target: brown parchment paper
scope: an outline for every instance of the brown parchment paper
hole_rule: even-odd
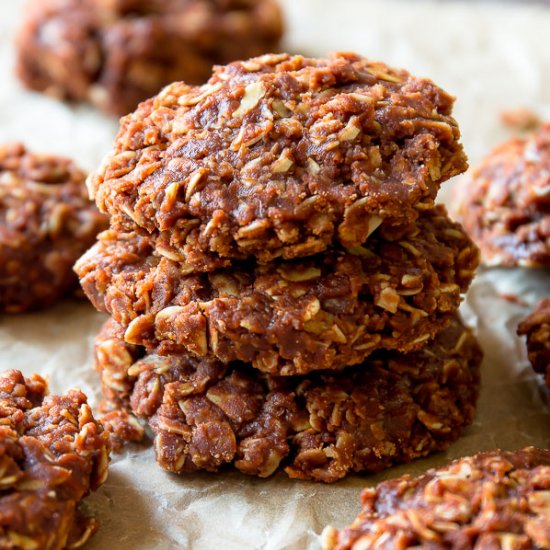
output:
[[[521,341],[515,335],[515,328],[526,308],[502,299],[500,293],[514,293],[530,304],[542,296],[550,296],[550,271],[492,270],[479,274],[462,310],[468,322],[476,328],[486,354],[483,369],[483,390],[475,423],[448,452],[393,469],[378,476],[355,476],[330,486],[288,480],[283,473],[264,481],[237,474],[175,476],[164,473],[155,465],[151,447],[134,447],[113,458],[109,479],[103,488],[89,499],[89,509],[99,517],[101,529],[88,545],[88,549],[165,549],[169,548],[210,549],[320,549],[318,535],[327,523],[339,527],[349,522],[359,510],[359,490],[368,484],[406,472],[417,473],[455,457],[497,447],[509,449],[527,445],[550,446],[550,414],[548,393],[529,368]],[[498,120],[502,108],[525,106],[550,119],[550,50],[546,44],[550,26],[550,9],[522,2],[423,2],[419,0],[284,0],[288,24],[287,50],[320,56],[332,50],[353,50],[429,77],[459,97],[455,113],[462,127],[465,146],[473,163],[492,146],[511,135]],[[12,75],[12,35],[22,8],[20,0],[0,0],[0,141],[23,140],[33,149],[69,155],[91,170],[109,149],[118,124],[89,108],[68,106],[21,89]],[[0,368],[20,368],[26,375],[36,371],[49,377],[52,391],[61,391],[78,384],[97,404],[98,380],[90,368],[93,337],[105,318],[85,303],[67,302],[47,312],[15,317],[0,317]],[[448,183],[440,195],[450,202]]]

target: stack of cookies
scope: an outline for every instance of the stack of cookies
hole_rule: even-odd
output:
[[[478,264],[478,249],[434,200],[442,182],[466,169],[466,160],[451,111],[453,99],[432,82],[352,54],[336,54],[325,60],[283,55],[269,55],[216,68],[211,79],[201,88],[175,82],[123,120],[112,152],[88,184],[100,210],[109,214],[111,226],[75,266],[85,292],[96,307],[112,315],[96,341],[96,363],[101,375],[111,429],[119,438],[138,439],[144,431],[130,414],[142,419],[154,431],[157,460],[163,468],[177,473],[203,469],[214,471],[230,463],[244,473],[266,477],[282,467],[291,477],[332,482],[354,471],[376,471],[447,447],[473,419],[478,391],[481,352],[475,339],[456,314]]]

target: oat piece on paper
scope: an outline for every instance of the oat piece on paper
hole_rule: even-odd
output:
[[[78,281],[71,268],[77,259],[94,242],[97,234],[107,227],[107,220],[89,199],[84,181],[86,175],[71,161],[62,157],[35,154],[28,151],[20,144],[0,146],[0,312],[19,313],[49,306],[78,287]]]
[[[154,240],[146,235],[106,232],[76,265],[83,289],[97,308],[108,312],[126,328],[125,337],[128,342],[155,348],[162,353],[192,353],[200,357],[217,358],[224,362],[239,360],[252,363],[256,368],[272,374],[290,375],[323,369],[336,369],[358,363],[378,348],[408,351],[419,348],[449,323],[471,281],[478,262],[478,250],[459,226],[448,218],[442,206],[423,213],[405,234],[379,231],[365,245],[350,252],[334,250],[305,259],[261,264],[242,262],[212,273],[188,275],[178,262],[154,254]]]
[[[524,266],[529,267],[550,266],[550,124],[546,124],[537,132],[527,139],[513,139],[496,148],[456,186],[457,212],[467,230],[481,249],[483,263],[492,266]]]
[[[106,480],[109,457],[109,438],[101,425],[95,421],[84,394],[78,390],[70,390],[63,395],[47,395],[47,384],[38,374],[26,379],[19,371],[5,371],[0,374],[0,468],[2,489],[0,493],[0,548],[56,550],[81,547],[97,529],[97,521],[82,514],[79,508],[81,501],[89,492],[98,488]]]
[[[535,371],[544,375],[547,386],[550,388],[550,299],[543,299],[537,304],[532,313],[525,318],[518,326],[518,335],[522,336],[526,336],[527,344],[528,357]]]
[[[309,59],[301,56],[269,55],[216,68],[208,83],[200,88],[177,82],[124,118],[112,152],[89,183],[100,210],[108,212],[116,224],[132,231],[137,225],[159,235],[159,252],[186,265],[190,271],[208,271],[229,264],[230,259],[256,258],[265,263],[277,258],[290,259],[320,253],[338,242],[349,248],[362,244],[384,221],[389,225],[414,222],[419,211],[431,207],[441,183],[467,168],[457,123],[450,115],[454,99],[432,82],[352,54],[339,53],[327,59]]]
[[[380,483],[377,487],[366,489],[362,495],[362,511],[352,524],[339,532],[328,527],[323,534],[325,550],[361,550],[373,548],[403,549],[407,548],[483,550],[504,549],[537,549],[550,548],[550,451],[531,448],[511,452],[495,451],[459,459],[442,468],[430,470],[418,478],[407,476]]]
[[[283,31],[282,13],[277,0],[27,0],[23,21],[17,37],[17,74],[28,87],[62,99],[91,102],[109,114],[123,115],[135,109],[138,103],[158,93],[164,85],[181,80],[200,85],[210,77],[213,65],[262,54],[276,50]]]
[[[266,477],[283,468],[290,477],[325,482],[334,482],[354,472],[375,472],[448,447],[473,420],[479,388],[479,369],[482,353],[472,333],[455,317],[452,324],[421,350],[407,355],[391,352],[373,354],[364,365],[333,373],[326,372],[294,377],[278,377],[265,374],[242,363],[225,365],[217,361],[196,359],[188,355],[161,356],[124,342],[122,328],[110,319],[96,340],[96,367],[101,373],[103,393],[113,408],[129,412],[148,422],[154,431],[157,460],[162,468],[177,473],[201,470],[216,471],[230,464],[245,474]]]

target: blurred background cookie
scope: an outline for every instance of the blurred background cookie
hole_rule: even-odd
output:
[[[107,221],[88,198],[85,182],[85,174],[70,160],[62,157],[30,153],[22,144],[0,146],[0,312],[19,313],[46,307],[78,287],[78,281],[72,269],[74,262],[95,240],[97,234],[106,227]]]
[[[122,115],[134,109],[139,102],[157,93],[166,84],[180,80],[192,83],[202,83],[210,76],[213,65],[270,52],[276,50],[283,31],[282,14],[277,0],[27,0],[25,15],[17,37],[17,74],[27,87],[63,99],[91,102],[109,114]]]
[[[466,229],[481,249],[483,263],[493,266],[503,266],[550,267],[550,124],[545,124],[536,133],[525,139],[515,138],[497,147],[461,181],[456,184],[457,212]]]

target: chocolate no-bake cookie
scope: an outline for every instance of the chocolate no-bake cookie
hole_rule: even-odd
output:
[[[115,409],[130,411],[148,422],[154,431],[157,460],[164,469],[178,473],[199,470],[215,471],[226,465],[232,465],[243,473],[265,477],[284,467],[289,477],[333,482],[352,472],[375,471],[447,448],[473,420],[478,392],[481,351],[472,333],[455,317],[452,324],[421,350],[407,355],[394,352],[374,353],[364,365],[333,373],[325,372],[296,377],[278,377],[265,374],[242,363],[225,364],[207,359],[200,360],[187,355],[160,356],[124,342],[122,328],[110,319],[96,341],[96,365],[101,374],[103,391],[109,405]]]
[[[200,85],[210,77],[213,64],[220,64],[276,50],[283,30],[282,14],[277,0],[27,0],[25,15],[17,39],[18,56],[17,74],[28,87],[64,99],[92,102],[106,112],[117,115],[125,114],[136,108],[139,102],[156,94],[164,85],[180,80]]]
[[[481,249],[483,262],[489,265],[537,267],[550,265],[550,124],[546,124],[528,139],[514,139],[496,148],[456,187],[458,203],[457,211],[466,229]]]
[[[98,488],[106,480],[109,458],[109,438],[101,425],[95,421],[84,394],[78,390],[71,390],[61,396],[47,396],[47,384],[38,374],[26,379],[19,371],[4,371],[0,376],[0,548],[13,549],[58,550],[81,547],[97,529],[96,519],[84,516],[79,509],[80,502],[90,491]]]
[[[229,265],[230,259],[258,258],[262,263],[278,258],[289,259],[317,254],[339,242],[347,248],[363,244],[382,222],[390,225],[413,222],[420,211],[431,207],[441,182],[466,170],[466,160],[459,138],[459,129],[451,114],[453,99],[432,82],[352,54],[339,53],[327,59],[309,59],[301,56],[269,55],[216,68],[211,79],[202,88],[176,82],[123,119],[113,150],[88,185],[100,209],[110,214],[114,224],[132,231],[137,225],[152,233],[159,233],[165,255],[198,272]]]
[[[408,548],[482,550],[521,550],[550,548],[550,451],[531,448],[511,452],[495,451],[459,459],[442,468],[430,470],[424,475],[414,479],[407,475],[365,490],[362,495],[362,511],[352,524],[339,532],[329,526],[323,534],[325,550],[362,550],[378,548],[404,549]]]
[[[97,234],[107,226],[107,220],[88,199],[85,183],[85,174],[70,160],[54,156],[29,153],[21,144],[0,146],[0,312],[18,313],[48,306],[64,295],[78,287],[78,281],[72,270],[73,264],[95,240]]]
[[[102,234],[98,242],[75,264],[84,291],[98,309],[109,312],[126,329],[125,337],[128,342],[157,348],[162,353],[192,353],[200,357],[217,358],[224,362],[239,360],[252,363],[255,367],[272,374],[293,375],[321,369],[335,369],[358,363],[378,348],[411,351],[424,344],[450,321],[471,281],[478,262],[478,250],[459,226],[448,218],[442,206],[424,212],[405,235],[381,230],[371,237],[364,247],[356,247],[351,251],[332,250],[306,259],[258,264],[250,262],[234,262],[232,267],[209,273],[187,275],[186,267],[168,258],[154,254],[154,240],[149,236],[136,233],[122,234],[112,230]]]
[[[519,325],[517,331],[520,336],[526,335],[527,345],[528,357],[535,371],[544,375],[547,386],[550,388],[550,299],[543,299],[537,304],[532,313],[525,318]]]

